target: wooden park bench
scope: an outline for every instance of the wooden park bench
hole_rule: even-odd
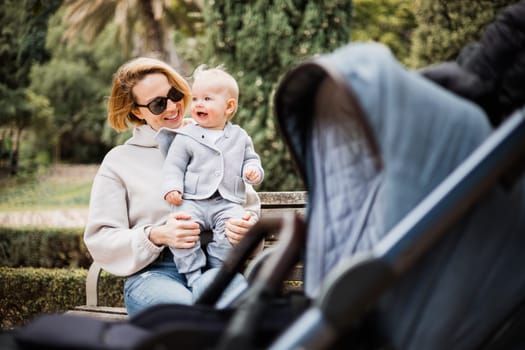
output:
[[[98,291],[99,285],[99,279],[102,269],[95,261],[90,266],[86,280],[86,305],[78,306],[67,312],[71,314],[76,314],[110,320],[120,320],[127,319],[128,316],[125,307],[116,307],[99,305]],[[258,192],[261,202],[261,209],[262,213],[261,217],[276,217],[288,212],[295,212],[302,216],[306,206],[307,194],[303,191],[297,191],[293,192]],[[289,277],[290,281],[296,284],[302,282],[302,265],[298,264],[292,273]],[[265,238],[264,248],[269,247],[279,239],[277,233],[271,232]]]

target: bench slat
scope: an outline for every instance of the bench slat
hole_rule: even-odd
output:
[[[266,208],[281,207],[303,207],[306,205],[307,197],[307,191],[295,191],[291,192],[257,192],[260,199],[262,209]]]
[[[85,311],[89,312],[92,311],[96,311],[102,313],[113,315],[127,315],[127,313],[126,308],[122,307],[97,306],[92,306],[82,305],[84,306],[79,306],[75,307],[75,310],[81,311]]]
[[[92,306],[91,307],[85,306],[78,306],[71,310],[70,310],[65,313],[75,315],[92,317],[95,318],[110,321],[120,321],[128,319],[128,316],[125,308],[120,307],[116,307]]]
[[[265,208],[261,209],[261,217],[278,217],[282,215],[283,213],[292,212],[296,213],[302,217],[304,217],[305,209],[303,208],[292,208],[286,207],[288,208]]]

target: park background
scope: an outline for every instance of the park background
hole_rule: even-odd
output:
[[[303,186],[274,118],[273,94],[284,74],[296,64],[354,41],[378,41],[384,43],[407,68],[416,69],[440,62],[455,59],[462,47],[478,39],[482,30],[504,7],[518,1],[504,0],[256,0],[251,1],[209,0],[0,0],[0,215],[12,219],[16,214],[47,211],[76,209],[86,210],[92,178],[97,166],[110,148],[125,141],[131,133],[115,133],[106,123],[106,105],[113,73],[122,63],[136,56],[153,56],[167,61],[188,78],[198,64],[223,65],[238,80],[240,87],[239,111],[233,121],[246,129],[253,139],[267,175],[259,191],[303,190]],[[24,221],[0,220],[0,316],[2,328],[21,324],[40,312],[60,311],[82,303],[82,284],[89,258],[81,239],[82,227],[62,231],[45,221],[28,222],[33,225],[22,228]],[[120,298],[118,290],[112,297]]]

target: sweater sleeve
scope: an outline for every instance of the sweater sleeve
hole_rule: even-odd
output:
[[[259,157],[255,150],[252,139],[246,134],[245,151],[244,153],[245,155],[243,163],[243,179],[244,181],[253,185],[259,185],[263,181],[264,177],[264,171]],[[256,183],[252,183],[248,180],[244,174],[248,166],[253,166],[257,169],[261,177],[260,181]]]
[[[112,176],[102,163],[101,168],[95,177],[92,187],[87,225],[84,232],[84,240],[88,249],[94,260],[98,262],[104,270],[119,276],[126,276],[138,271],[156,259],[163,248],[155,245],[148,239],[146,231],[150,226],[138,226],[130,228],[125,188],[118,178]]]
[[[260,216],[261,209],[261,205],[260,200],[256,192],[251,185],[247,184],[246,187],[246,202],[244,206],[246,211],[252,214],[251,220],[255,222],[259,220]]]

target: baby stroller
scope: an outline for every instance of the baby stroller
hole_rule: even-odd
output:
[[[525,147],[525,116],[523,110],[517,112],[503,125],[494,132],[478,107],[450,93],[399,65],[386,48],[377,44],[351,44],[332,53],[301,64],[290,71],[280,84],[275,99],[276,113],[284,138],[288,143],[308,190],[308,205],[305,227],[297,216],[271,222],[262,220],[255,228],[251,239],[241,242],[215,282],[195,307],[156,307],[120,326],[123,334],[140,334],[135,342],[116,348],[139,349],[167,348],[270,349],[324,349],[341,348],[364,349],[490,349],[519,347],[525,340],[516,336],[525,323],[519,307],[525,298],[525,275],[518,272],[524,264],[525,194],[520,165]],[[250,287],[226,308],[214,306],[217,296],[266,230],[281,228],[281,241],[277,249],[263,260],[251,279]],[[305,264],[304,296],[294,309],[292,297],[280,298],[278,290],[288,271],[301,258]],[[28,327],[25,340],[37,338]]]
[[[294,68],[283,80],[276,95],[276,112],[279,122],[307,185],[309,208],[307,219],[308,231],[305,260],[305,287],[307,295],[314,299],[314,305],[272,345],[271,349],[322,348],[468,349],[524,348],[525,338],[513,332],[524,328],[522,305],[525,300],[525,277],[520,274],[525,258],[521,252],[525,244],[525,195],[521,173],[525,148],[525,109],[518,111],[503,125],[493,132],[480,109],[402,67],[382,45],[357,43]]]

